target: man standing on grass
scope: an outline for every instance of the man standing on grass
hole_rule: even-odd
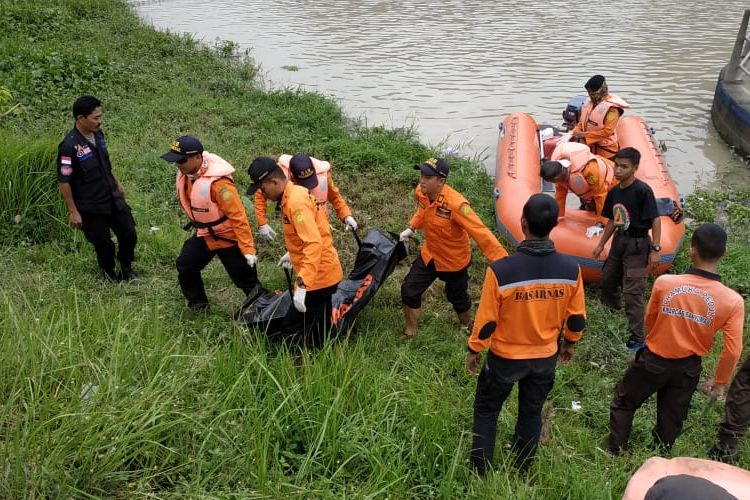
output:
[[[636,177],[641,155],[635,148],[628,147],[621,150],[613,157],[615,178],[619,183],[611,188],[606,197],[601,215],[608,220],[599,242],[593,251],[593,258],[598,259],[607,241],[614,235],[607,259],[603,264],[600,282],[601,302],[611,310],[621,309],[620,296],[624,295],[624,307],[628,322],[629,337],[625,344],[628,349],[636,351],[643,347],[643,324],[644,296],[647,284],[647,271],[650,266],[655,268],[660,262],[661,223],[654,194],[650,186]]]
[[[417,336],[417,324],[421,311],[422,295],[437,277],[445,282],[445,292],[459,318],[461,327],[470,329],[472,303],[468,291],[469,276],[468,269],[471,259],[470,237],[476,241],[485,257],[492,262],[507,256],[507,252],[472,209],[468,201],[458,192],[446,184],[449,168],[448,163],[443,159],[432,158],[413,168],[422,172],[415,193],[418,206],[407,228],[400,235],[400,241],[408,241],[417,229],[423,229],[425,238],[420,254],[414,262],[401,287],[401,293],[405,318],[405,328],[400,340],[407,340]]]
[[[205,151],[200,141],[193,136],[181,136],[171,144],[170,151],[162,155],[162,159],[177,165],[176,188],[181,207],[190,220],[190,226],[196,229],[196,233],[185,241],[176,262],[180,286],[189,308],[195,311],[207,310],[209,304],[201,273],[216,254],[235,285],[247,295],[258,283],[256,268],[257,256],[244,206],[233,181],[234,167],[217,155]]]
[[[319,210],[323,211],[324,215],[328,218],[329,212],[328,204],[331,204],[339,219],[344,223],[347,230],[357,231],[358,225],[353,217],[350,209],[333,180],[330,162],[322,161],[305,154],[295,154],[294,156],[282,155],[278,158],[277,163],[287,177],[291,179],[294,183],[306,187],[314,197]],[[259,235],[265,240],[270,242],[274,240],[276,233],[270,225],[267,216],[267,199],[261,190],[255,191],[254,206]]]
[[[324,342],[330,326],[331,308],[331,298],[343,276],[343,271],[336,251],[334,247],[328,218],[318,206],[306,187],[293,184],[273,159],[268,157],[257,157],[247,170],[252,182],[247,192],[252,196],[259,188],[267,199],[280,203],[283,234],[287,252],[278,263],[286,269],[293,269],[296,275],[293,292],[293,307],[285,319],[283,329],[287,333],[296,333],[298,324],[302,324],[305,345],[317,346]]]
[[[572,258],[557,253],[548,235],[557,223],[558,209],[555,200],[543,193],[530,196],[523,208],[521,223],[525,239],[518,245],[516,254],[492,263],[487,270],[473,331],[468,342],[467,370],[474,375],[479,371],[482,350],[490,348],[478,379],[474,404],[473,440],[470,461],[482,476],[491,464],[494,453],[498,415],[514,384],[519,383],[518,411],[513,448],[516,454],[516,464],[522,469],[527,469],[536,452],[542,425],[542,407],[553,386],[558,355],[562,363],[568,363],[572,358],[575,343],[580,339],[586,323],[584,289],[580,268]],[[560,341],[561,328],[564,336]]]
[[[132,281],[139,277],[132,269],[137,239],[135,224],[130,208],[125,200],[124,187],[113,172],[104,136],[101,130],[102,116],[102,104],[95,96],[81,96],[73,105],[74,127],[58,146],[57,165],[58,186],[69,212],[69,222],[72,227],[82,230],[87,240],[94,246],[99,266],[107,278],[116,281],[123,280]],[[119,247],[117,251],[111,238],[110,231],[117,237]],[[115,256],[121,265],[118,272],[115,268]]]
[[[627,446],[635,411],[653,394],[657,393],[657,412],[656,425],[652,433],[655,443],[668,451],[680,433],[702,370],[701,358],[710,352],[718,330],[723,330],[723,348],[714,378],[706,383],[705,391],[714,397],[721,397],[741,354],[744,317],[744,301],[739,294],[722,284],[717,273],[719,261],[725,255],[727,236],[724,230],[716,224],[705,224],[697,229],[692,236],[690,256],[695,266],[682,275],[661,275],[654,283],[645,318],[648,334],[645,345],[616,387],[610,406],[610,432],[607,446],[611,453],[618,454]]]

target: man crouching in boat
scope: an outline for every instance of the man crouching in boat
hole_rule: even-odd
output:
[[[445,292],[459,318],[462,327],[470,329],[472,301],[468,293],[468,269],[471,259],[469,236],[478,244],[483,254],[491,263],[508,255],[495,237],[482,222],[462,195],[445,183],[450,169],[445,159],[432,158],[413,168],[422,172],[415,192],[418,206],[406,229],[400,235],[400,241],[408,241],[416,229],[423,229],[425,237],[420,254],[414,262],[402,285],[401,293],[405,317],[405,328],[400,340],[407,340],[417,335],[417,324],[421,309],[422,295],[437,277],[445,282]]]
[[[541,175],[546,181],[555,183],[555,198],[557,202],[560,217],[564,216],[567,196],[569,190],[576,194],[581,200],[583,209],[595,212],[599,217],[598,221],[602,227],[606,224],[607,219],[601,216],[607,193],[614,180],[614,164],[609,160],[593,154],[585,144],[567,142],[558,145],[552,154],[550,161],[543,162],[541,168]]]
[[[618,96],[609,93],[604,75],[595,75],[588,80],[584,86],[589,96],[582,108],[580,118],[578,123],[571,132],[574,138],[585,141],[593,153],[608,159],[612,158],[619,150],[616,128],[620,117],[630,105]]]

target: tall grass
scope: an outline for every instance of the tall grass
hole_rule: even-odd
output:
[[[5,29],[0,47],[0,77],[25,110],[0,121],[0,138],[12,148],[27,143],[26,137],[61,137],[71,126],[68,107],[79,93],[94,93],[104,101],[104,125],[115,170],[122,179],[138,225],[137,270],[144,276],[140,283],[112,285],[99,279],[92,249],[71,229],[34,246],[0,241],[3,271],[0,275],[0,498],[344,498],[619,498],[630,475],[651,453],[647,447],[656,408],[652,400],[637,414],[630,453],[614,460],[602,450],[612,389],[631,359],[622,347],[626,335],[625,318],[597,306],[593,289],[588,297],[589,326],[572,365],[561,366],[549,402],[548,436],[529,475],[517,474],[503,445],[512,435],[517,403],[512,396],[500,416],[496,473],[481,481],[466,466],[475,380],[464,370],[465,338],[456,332],[457,321],[438,285],[426,295],[419,336],[409,343],[396,342],[402,326],[399,287],[408,267],[399,266],[360,317],[353,336],[314,352],[290,351],[228,320],[242,299],[219,263],[213,263],[203,272],[212,311],[195,316],[185,309],[173,264],[184,238],[173,187],[174,169],[158,159],[173,138],[188,131],[238,167],[237,185],[247,184],[244,168],[255,155],[306,151],[333,161],[335,178],[363,228],[402,229],[414,209],[412,165],[432,154],[407,130],[370,129],[347,120],[335,103],[318,95],[289,90],[264,92],[258,87],[251,62],[230,57],[231,43],[205,48],[189,38],[159,33],[141,24],[122,2],[100,0],[0,1],[0,19]],[[699,193],[688,205],[689,215],[699,221],[714,220],[717,203],[723,202],[732,233],[730,253],[721,270],[728,284],[740,287],[748,278],[746,212],[748,193]],[[449,181],[467,195],[487,223],[492,224],[491,183],[478,165],[456,158]],[[706,399],[696,395],[686,434],[678,440],[674,453],[703,455],[722,411],[718,404],[703,415]],[[260,280],[270,288],[285,288],[283,273],[274,265],[284,251],[281,245],[258,243]],[[39,141],[44,159],[35,163],[48,180],[40,189],[55,199],[53,142]],[[346,268],[351,264],[355,245],[337,221],[332,222],[335,242]],[[475,251],[470,294],[477,298],[485,260]],[[44,234],[55,235],[55,216],[29,215]],[[676,265],[682,271],[688,266],[685,245]],[[750,465],[750,450],[743,444],[741,465]],[[704,363],[707,375],[715,366],[715,353]],[[582,411],[571,410],[572,400],[581,401]],[[16,183],[33,181],[25,174]]]
[[[62,234],[67,223],[67,213],[58,193],[56,185],[56,170],[55,166],[56,152],[55,143],[50,140],[32,140],[0,135],[0,170],[3,174],[0,178],[0,244],[15,244],[48,241]]]

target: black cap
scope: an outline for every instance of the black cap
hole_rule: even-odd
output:
[[[254,159],[248,169],[248,173],[251,179],[251,183],[247,191],[247,195],[253,195],[260,186],[261,182],[273,171],[278,168],[276,162],[273,158],[260,156]]]
[[[605,82],[605,77],[597,74],[593,76],[588,80],[584,86],[586,90],[594,92],[599,90]]]
[[[441,158],[431,158],[420,164],[414,166],[414,170],[420,170],[422,175],[429,176],[440,176],[444,178],[447,178],[449,171],[449,167],[447,161]]]
[[[309,189],[313,189],[318,186],[318,180],[312,160],[307,154],[295,154],[290,161],[290,173],[295,183]]]
[[[201,153],[204,151],[203,147],[200,141],[194,137],[186,135],[178,138],[171,144],[170,151],[161,156],[161,158],[168,162],[176,162],[184,159],[191,155]]]

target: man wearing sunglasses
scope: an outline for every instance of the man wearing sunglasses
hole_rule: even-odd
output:
[[[595,75],[588,80],[584,86],[589,96],[582,108],[579,122],[571,132],[574,138],[584,141],[589,147],[592,153],[608,159],[612,158],[618,151],[619,147],[616,129],[619,118],[630,105],[618,96],[609,93],[605,77],[601,75]]]
[[[201,275],[203,268],[217,255],[236,286],[248,294],[258,282],[255,266],[257,261],[256,252],[245,209],[233,181],[234,167],[217,155],[205,151],[200,141],[194,137],[185,135],[180,137],[171,144],[170,151],[161,156],[165,161],[175,163],[178,168],[176,186],[181,207],[191,221],[186,228],[195,228],[196,232],[185,241],[176,262],[180,286],[190,309],[200,311],[208,308],[208,300]]]

